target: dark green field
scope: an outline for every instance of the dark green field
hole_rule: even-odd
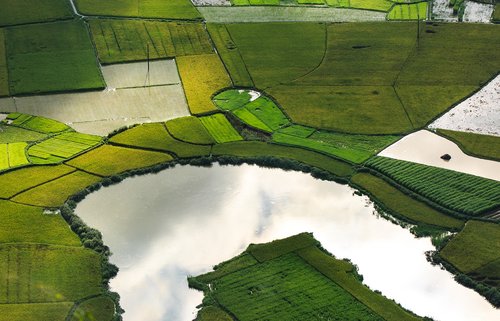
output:
[[[0,26],[23,24],[67,19],[71,19],[73,16],[69,1],[65,0],[0,0]]]

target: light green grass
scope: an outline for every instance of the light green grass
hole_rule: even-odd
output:
[[[92,173],[103,176],[110,176],[134,169],[146,167],[170,161],[173,159],[170,155],[151,151],[141,150],[105,145],[90,151],[67,162],[67,164]]]
[[[442,227],[449,229],[457,229],[462,227],[464,223],[461,221],[445,215],[435,210],[428,205],[418,201],[403,193],[382,179],[367,173],[360,173],[352,176],[352,182],[363,189],[374,197],[384,206],[399,215],[403,216],[411,222],[415,222]]]
[[[4,170],[9,168],[9,159],[8,148],[8,144],[0,144],[0,170]]]
[[[79,171],[77,171],[56,179],[28,190],[12,198],[13,201],[26,204],[43,207],[51,207],[53,208],[62,206],[68,198],[87,187],[101,181],[100,177]]]
[[[58,165],[56,166],[45,166],[27,167],[4,173],[0,177],[0,198],[8,198],[27,189],[68,174],[74,170],[73,168],[63,165]]]
[[[15,126],[11,126],[0,124],[0,143],[26,142],[36,141],[41,140],[47,137],[47,135],[34,131],[16,127]]]
[[[240,52],[232,40],[230,35],[225,25],[221,24],[208,24],[207,28],[222,60],[231,77],[232,81],[235,86],[249,87],[253,87],[254,84],[245,65]]]
[[[388,20],[425,20],[427,17],[427,11],[428,7],[427,2],[418,2],[420,3],[404,4],[398,4],[392,7],[387,16]]]
[[[199,145],[191,144],[177,140],[170,135],[163,124],[157,123],[151,124],[144,124],[133,128],[112,137],[110,142],[123,145],[170,152],[179,157],[194,157],[208,155],[211,147],[206,145]],[[174,159],[169,155],[164,154],[165,161]],[[141,164],[137,164],[139,167]]]
[[[232,111],[240,108],[244,106],[250,102],[251,96],[248,90],[238,89],[230,89],[219,93],[213,97],[213,100],[220,109],[228,111]]]
[[[53,23],[28,25],[8,28],[6,32],[6,38],[9,75],[10,95],[45,92],[53,92],[102,88],[105,86],[98,66],[91,41],[83,21],[70,21]]]
[[[101,296],[99,297],[93,298],[85,301],[78,306],[70,320],[71,321],[90,321],[94,320],[103,321],[112,321],[114,315],[115,305],[113,301],[109,297],[105,296]]]
[[[51,214],[43,214],[43,208],[22,205],[7,201],[0,201],[0,219],[4,228],[0,233],[0,243],[36,243],[53,244],[73,246],[80,246],[81,243],[78,237],[68,227],[61,215]]]
[[[490,223],[475,221],[469,221],[462,232],[455,236],[440,252],[441,257],[452,264],[463,273],[469,273],[483,266],[500,258],[500,225],[494,223]]]
[[[39,116],[33,116],[25,114],[13,113],[9,114],[8,118],[12,120],[12,125],[17,126],[29,130],[36,131],[40,133],[50,134],[62,132],[70,129],[70,127],[65,124],[55,120]]]
[[[243,108],[236,109],[232,111],[233,114],[243,122],[254,128],[262,130],[266,132],[271,133],[273,130],[267,125],[258,117],[246,108],[242,107]]]
[[[9,0],[0,0],[0,8],[3,8],[0,12],[0,26],[52,21],[54,20],[69,19],[73,17],[72,11],[68,1],[60,0],[45,0],[41,1],[37,0],[17,0],[13,1]]]
[[[102,292],[100,258],[98,254],[82,247],[64,247],[52,245],[32,244],[11,244],[7,245],[0,245],[0,282],[1,286],[0,303],[23,303],[64,302],[73,301]]]
[[[206,55],[187,56],[177,57],[177,62],[179,71],[186,96],[191,113],[195,115],[203,114],[217,109],[211,99],[214,93],[224,88],[231,86],[231,81],[225,69],[217,54],[208,54]]]
[[[139,17],[148,18],[188,19],[200,19],[201,17],[196,9],[193,5],[190,0],[170,0],[166,1],[160,0],[125,0],[111,1],[89,0],[75,0],[76,5],[79,12],[86,15],[111,16]]]
[[[66,316],[69,312],[73,304],[72,302],[61,302],[59,303],[47,303],[25,304],[0,304],[0,321],[55,321],[64,320]]]
[[[212,137],[199,119],[191,116],[192,117],[187,117],[177,118],[173,120],[168,121],[166,124],[168,131],[173,138],[189,143],[207,145],[216,143]]]
[[[295,136],[303,138],[306,138],[312,135],[316,130],[317,129],[309,127],[298,125],[291,125],[289,126],[278,130],[278,133]]]
[[[8,70],[6,53],[5,42],[5,38],[4,29],[0,28],[0,97],[3,96],[9,96]]]
[[[73,132],[69,132],[50,138],[30,147],[28,150],[29,157],[32,163],[37,164],[48,164],[59,163],[65,160],[83,152],[101,143],[102,139],[101,137],[97,136]]]
[[[334,159],[325,155],[299,148],[290,147],[260,142],[233,142],[230,143],[215,145],[212,151],[213,155],[224,155],[244,157],[260,157],[272,155],[276,157],[284,158],[294,160],[329,172],[336,176],[345,177],[349,176],[353,173],[353,169],[348,163]]]
[[[180,56],[185,55],[208,54],[213,52],[208,35],[201,23],[175,22],[135,20],[115,19],[90,19],[89,23],[100,61],[105,64],[120,62],[140,60],[146,60],[148,57],[148,44],[149,46],[149,58],[154,59]]]
[[[274,131],[291,124],[289,120],[286,116],[281,110],[269,97],[262,96],[245,105],[245,108],[251,112],[264,122],[266,125]]]
[[[349,7],[352,8],[359,9],[363,9],[379,11],[387,12],[391,8],[393,4],[391,1],[383,0],[349,0]]]
[[[494,136],[483,135],[471,133],[454,131],[449,130],[437,129],[438,134],[442,135],[458,144],[463,151],[468,154],[479,157],[491,159],[495,160],[500,161],[500,137]]]
[[[450,170],[382,157],[373,157],[364,164],[387,176],[401,185],[443,207],[468,215],[477,216],[500,207],[500,184],[496,181]]]
[[[224,143],[243,140],[241,136],[234,128],[223,114],[215,114],[213,115],[207,116],[199,118],[201,122],[207,130],[217,143]]]
[[[26,148],[28,144],[24,142],[18,142],[16,143],[9,143],[8,145],[9,161],[9,165],[11,168],[26,165],[30,163],[27,158],[26,155]]]

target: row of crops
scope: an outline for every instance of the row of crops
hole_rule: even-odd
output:
[[[413,163],[382,157],[374,157],[366,162],[365,165],[385,175],[401,185],[448,209],[469,215],[477,216],[500,207],[500,185],[496,181],[454,171]]]

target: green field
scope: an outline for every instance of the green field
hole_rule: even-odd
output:
[[[174,138],[181,141],[194,144],[208,145],[216,143],[214,139],[207,130],[199,118],[194,117],[190,116],[191,117],[184,117],[171,120],[166,122],[166,127],[170,135]]]
[[[109,297],[105,296],[101,296],[87,300],[80,304],[73,314],[73,315],[70,321],[85,321],[89,320],[108,321],[113,321],[114,316],[113,312],[115,308],[114,303]]]
[[[7,116],[7,119],[12,121],[11,125],[20,127],[28,130],[35,131],[40,133],[49,134],[58,133],[69,130],[71,128],[65,124],[55,120],[43,117],[24,114],[18,113],[12,113]]]
[[[0,321],[47,321],[64,320],[71,308],[73,304],[72,302],[60,302],[58,303],[47,303],[25,304],[0,304]]]
[[[459,270],[464,273],[470,273],[500,259],[500,225],[494,223],[490,223],[475,221],[469,221],[466,225],[462,232],[456,235],[440,252],[440,256],[453,265]],[[496,276],[500,276],[497,269]]]
[[[92,44],[83,21],[64,22],[28,25],[7,28],[5,33],[10,94],[14,95],[45,92],[54,92],[103,88],[105,86],[96,60]]]
[[[5,170],[11,168],[26,165],[30,163],[26,157],[25,150],[27,146],[27,143],[21,142],[15,142],[17,143],[0,144],[0,170]]]
[[[208,54],[213,52],[208,35],[201,23],[151,21],[118,19],[90,19],[89,23],[100,61],[105,64],[130,61],[145,60],[148,58],[148,46],[149,46],[149,59],[168,58],[186,55]]]
[[[53,137],[31,146],[28,150],[28,154],[31,162],[35,164],[50,164],[59,163],[98,145],[102,142],[102,137],[97,136],[72,132],[68,132]]]
[[[0,143],[5,144],[3,143],[25,142],[29,142],[38,141],[43,139],[47,137],[47,135],[34,131],[12,126],[7,125],[0,123]]]
[[[0,8],[3,8],[0,12],[0,26],[21,24],[59,20],[68,19],[72,18],[73,16],[69,1],[61,0],[45,0],[41,1],[37,0],[0,0]]]
[[[98,254],[82,247],[66,247],[50,245],[32,244],[13,244],[8,245],[0,245],[0,280],[1,286],[0,303],[27,303],[50,302],[61,302],[74,301],[90,295],[97,294],[102,292],[101,284],[100,261]]]
[[[492,21],[496,23],[500,22],[500,3],[496,3],[494,11],[492,18]]]
[[[388,20],[426,20],[427,16],[428,5],[427,2],[418,2],[420,3],[402,4],[398,4],[392,7],[387,16]]]
[[[217,110],[211,99],[216,92],[224,88],[231,86],[231,81],[218,55],[214,54],[206,54],[208,55],[184,56],[178,57],[176,60],[184,89],[191,113],[195,115],[203,114]]]
[[[447,130],[439,129],[438,128],[437,133],[449,139],[458,144],[461,149],[467,154],[469,154],[478,157],[500,161],[500,137],[470,133]]]
[[[205,306],[221,306],[239,321],[252,320],[318,320],[322,319],[345,320],[422,320],[386,298],[369,290],[356,278],[354,266],[345,261],[338,260],[322,251],[318,242],[309,234],[304,233],[281,240],[274,241],[270,243],[249,246],[240,256],[216,266],[216,271],[190,279],[190,284],[204,290],[205,296],[211,298]],[[251,257],[256,258],[252,262]]]
[[[500,207],[500,184],[496,181],[458,172],[419,164],[382,157],[375,157],[366,162],[365,165],[385,175],[399,184],[424,197],[444,207],[467,215],[478,216]]]
[[[105,145],[90,151],[67,162],[67,164],[91,173],[102,176],[112,176],[130,170],[154,165],[170,161],[173,159],[170,155],[151,151],[142,150]]]
[[[63,165],[58,165],[56,166],[45,166],[27,167],[4,173],[0,176],[0,198],[9,198],[21,192],[33,187],[44,183],[75,171],[73,168]]]
[[[129,0],[111,1],[89,0],[74,0],[79,12],[85,15],[110,16],[140,17],[147,18],[189,19],[199,19],[201,18],[197,10],[189,0],[170,0],[166,1],[158,0]]]
[[[79,239],[69,228],[67,224],[60,215],[50,214],[43,214],[43,209],[41,208],[17,204],[9,201],[0,201],[0,219],[4,227],[0,233],[0,243],[37,243],[76,246],[82,245]]]
[[[494,30],[495,26],[472,24],[453,25],[447,24],[421,25],[418,49],[414,23],[351,23],[337,24],[277,23],[229,24],[225,26],[231,40],[226,36],[215,42],[221,52],[237,52],[241,55],[229,54],[224,59],[240,66],[227,69],[235,79],[243,68],[242,60],[257,88],[262,89],[274,97],[294,123],[342,132],[364,134],[389,134],[409,132],[413,129],[422,127],[457,101],[465,97],[498,72],[499,67],[500,37]],[[450,61],[464,62],[451,68]],[[465,48],[459,45],[464,41],[470,44]],[[495,47],[490,50],[483,50],[485,45]],[[210,30],[223,28],[215,24]]]
[[[290,147],[260,142],[234,142],[230,143],[215,145],[212,151],[213,155],[222,155],[244,157],[267,157],[271,156],[294,160],[326,171],[336,176],[343,177],[347,177],[353,174],[353,169],[349,164],[342,161],[331,158],[325,155],[299,148]]]
[[[241,136],[234,128],[223,114],[215,114],[203,117],[198,118],[213,138],[217,143],[224,143],[243,140]]]
[[[8,74],[7,59],[6,54],[4,29],[0,28],[0,97],[9,95]]]
[[[385,208],[411,222],[420,223],[437,226],[452,230],[461,228],[465,224],[461,221],[445,215],[435,210],[425,203],[418,201],[403,193],[382,179],[367,173],[358,173],[352,177],[351,181],[368,193],[385,207]]]
[[[36,206],[54,208],[61,207],[68,198],[87,187],[100,181],[101,177],[93,175],[80,171],[76,171],[74,172],[30,189],[19,194],[12,198],[12,201],[24,204],[32,205]]]
[[[193,157],[207,155],[210,153],[210,146],[193,144],[188,143],[176,139],[171,136],[166,129],[165,125],[157,123],[151,124],[144,124],[136,127],[112,137],[110,140],[111,143],[133,147],[137,147],[159,151],[169,152],[179,157]],[[158,157],[163,158],[165,161],[173,159],[172,156],[165,154],[161,157],[160,157],[158,153]],[[190,138],[186,136],[186,140],[195,140],[197,137]],[[139,166],[140,164],[135,165]]]

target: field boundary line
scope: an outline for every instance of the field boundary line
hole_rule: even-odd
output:
[[[401,98],[399,95],[395,86],[391,86],[397,98],[400,103],[402,108],[405,113],[405,114],[413,129],[415,129],[415,125],[414,125],[412,120]]]
[[[162,122],[163,127],[164,127],[167,132],[173,139],[182,143],[198,146],[213,146],[214,144],[215,143],[205,144],[201,144],[189,142],[183,140],[179,138],[178,138],[171,133],[166,124],[166,122]]]
[[[174,157],[174,159],[177,158],[181,158],[175,152],[166,150],[159,149],[151,147],[144,147],[140,146],[130,145],[123,143],[112,142],[108,142],[106,145],[114,146],[117,147],[121,147],[130,149],[134,149],[146,151],[157,152],[167,154]]]

